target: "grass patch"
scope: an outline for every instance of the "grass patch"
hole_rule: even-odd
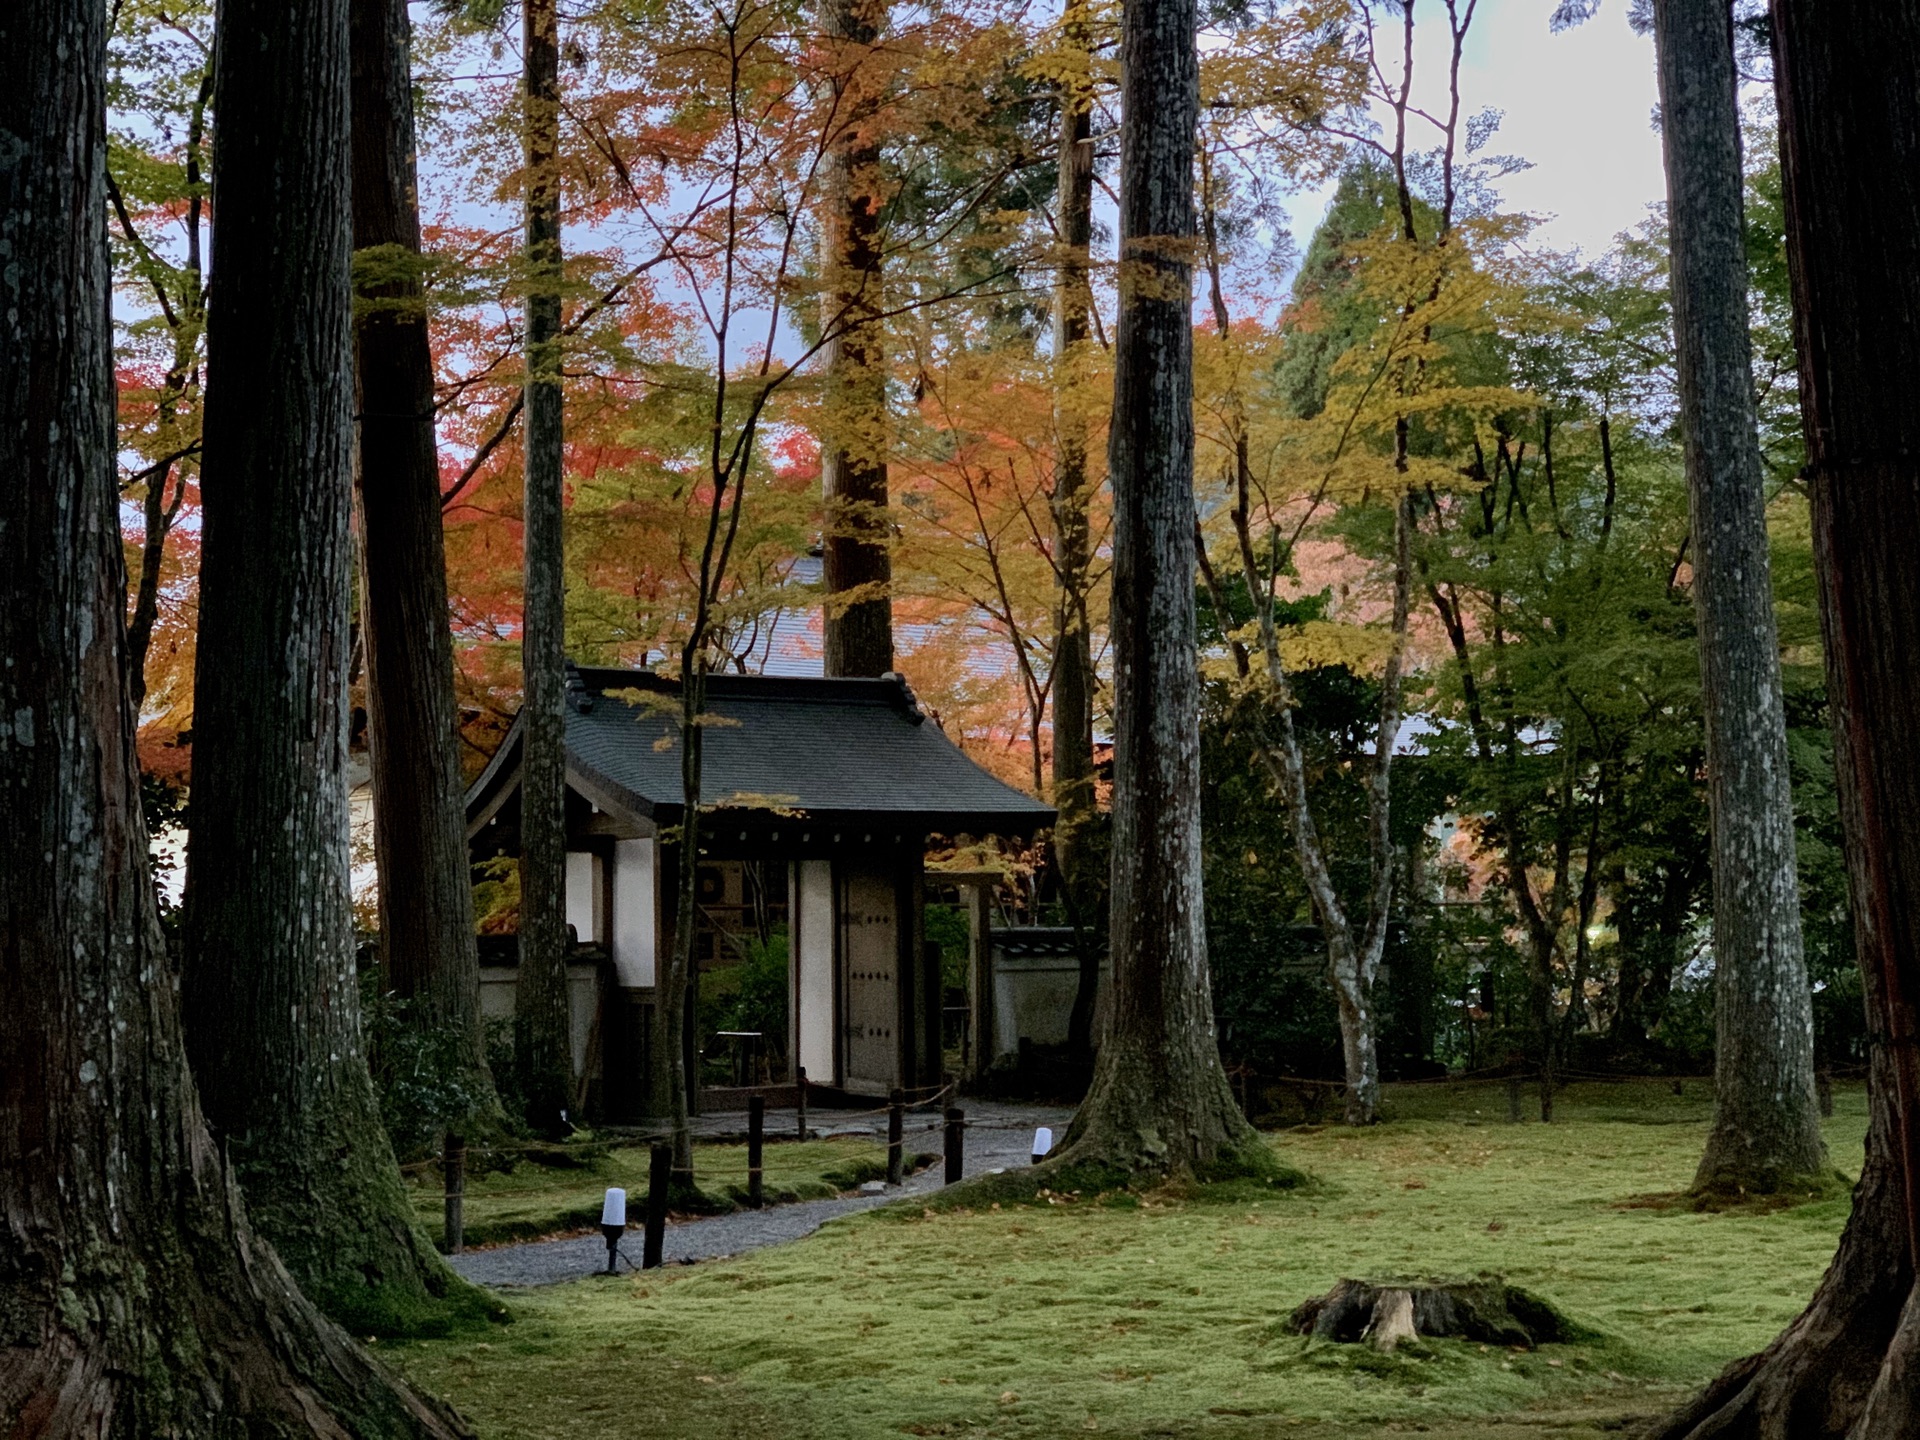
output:
[[[488,1440],[607,1440],[635,1433],[786,1440],[897,1440],[902,1435],[1203,1437],[1213,1440],[1290,1436],[1351,1440],[1401,1432],[1458,1440],[1597,1437],[1670,1406],[1733,1358],[1762,1346],[1802,1307],[1830,1258],[1848,1203],[1834,1198],[1781,1210],[1669,1211],[1619,1208],[1625,1198],[1685,1188],[1699,1159],[1712,1103],[1704,1083],[1675,1098],[1664,1085],[1574,1085],[1557,1098],[1555,1124],[1508,1124],[1500,1086],[1428,1086],[1389,1090],[1388,1122],[1359,1132],[1329,1127],[1274,1136],[1277,1160],[1317,1177],[1306,1189],[1213,1194],[1211,1187],[944,1211],[912,1206],[835,1221],[811,1240],[724,1261],[562,1286],[515,1300],[518,1323],[486,1344],[441,1340],[380,1347],[419,1383],[459,1404]],[[1496,1273],[1562,1309],[1590,1338],[1524,1353],[1467,1341],[1433,1341],[1390,1356],[1294,1335],[1291,1310],[1345,1276],[1474,1274]],[[1865,1128],[1864,1093],[1840,1086],[1827,1134],[1836,1165],[1855,1169]]]
[[[569,1148],[566,1164],[524,1159],[512,1169],[467,1176],[463,1210],[466,1243],[473,1247],[590,1229],[598,1224],[605,1189],[616,1185],[629,1191],[629,1215],[643,1211],[650,1157],[648,1146],[610,1146],[598,1142]],[[831,1197],[886,1175],[886,1146],[849,1138],[767,1143],[763,1155],[765,1193],[769,1204]],[[713,1213],[744,1205],[748,1194],[745,1144],[696,1145],[694,1159],[698,1197],[682,1197],[674,1209],[681,1214]],[[415,1216],[425,1232],[439,1240],[443,1222],[443,1180],[430,1166],[410,1175],[409,1193]],[[916,1168],[934,1157],[910,1154],[908,1163]]]

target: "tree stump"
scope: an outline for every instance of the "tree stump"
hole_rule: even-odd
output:
[[[1367,1342],[1383,1352],[1391,1352],[1402,1340],[1451,1337],[1526,1348],[1576,1339],[1582,1331],[1547,1301],[1491,1275],[1467,1280],[1399,1279],[1373,1280],[1343,1279],[1325,1295],[1307,1301],[1292,1311],[1291,1323],[1296,1332],[1341,1343]]]

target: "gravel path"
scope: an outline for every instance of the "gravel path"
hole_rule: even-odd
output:
[[[857,1193],[668,1224],[663,1241],[664,1262],[682,1264],[723,1257],[804,1238],[829,1220],[943,1187],[943,1168],[938,1161],[899,1186],[879,1194]],[[596,1234],[502,1246],[449,1257],[449,1264],[467,1279],[489,1286],[535,1286],[561,1283],[605,1270],[605,1239]],[[1035,1126],[1050,1125],[1056,1137],[1062,1135],[1073,1112],[1048,1106],[970,1106],[964,1173],[969,1176],[1028,1165]],[[903,1138],[907,1154],[941,1152],[941,1119],[934,1114],[908,1114]],[[884,1120],[835,1125],[832,1111],[816,1111],[809,1117],[818,1136],[875,1135],[884,1142]],[[634,1218],[620,1253],[637,1264],[642,1245],[643,1196],[630,1196],[629,1212]],[[771,1112],[767,1128],[778,1134]]]

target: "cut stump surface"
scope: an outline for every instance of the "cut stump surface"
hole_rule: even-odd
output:
[[[1326,1294],[1297,1306],[1290,1319],[1295,1331],[1315,1338],[1343,1343],[1367,1342],[1388,1353],[1403,1341],[1416,1338],[1457,1338],[1527,1348],[1572,1340],[1582,1332],[1550,1303],[1493,1275],[1468,1280],[1398,1279],[1373,1280],[1343,1279]]]

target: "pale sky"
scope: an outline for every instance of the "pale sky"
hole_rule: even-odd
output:
[[[1505,112],[1499,131],[1487,146],[1488,153],[1521,155],[1534,166],[1501,182],[1509,207],[1546,218],[1534,241],[1553,250],[1578,247],[1592,255],[1604,250],[1616,234],[1642,220],[1648,205],[1665,198],[1660,143],[1651,121],[1657,101],[1652,39],[1635,35],[1627,23],[1628,0],[1607,0],[1594,20],[1556,35],[1547,25],[1555,0],[1481,0],[1469,36],[1462,77],[1462,110],[1468,115],[1489,107]],[[1433,108],[1444,99],[1446,28],[1442,8],[1431,0],[1417,13],[1416,99]],[[1291,209],[1296,246],[1304,249],[1331,191],[1299,196]]]

